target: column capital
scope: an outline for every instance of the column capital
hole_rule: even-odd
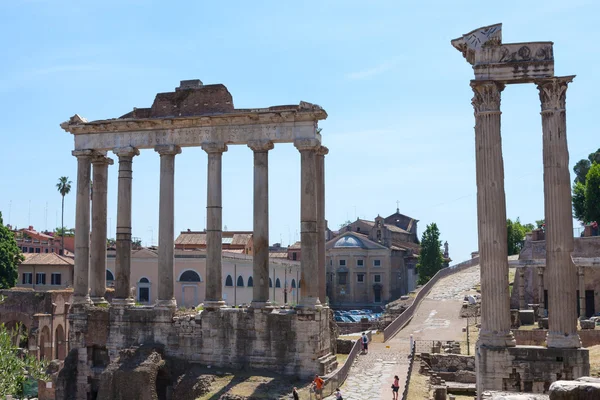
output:
[[[546,78],[535,80],[537,86],[539,91],[542,112],[547,111],[564,110],[566,101],[566,92],[568,83],[572,82],[576,75],[570,76]]]
[[[300,152],[305,151],[315,151],[320,147],[320,143],[318,139],[310,138],[301,138],[299,139],[295,139],[294,141],[294,145]]]
[[[97,154],[93,156],[92,161],[91,159],[92,164],[99,165],[105,164],[108,165],[112,165],[114,164],[114,160],[110,158],[103,154]]]
[[[129,146],[125,147],[114,148],[112,152],[120,158],[123,157],[127,157],[131,158],[140,154],[139,150],[134,147]]]
[[[501,94],[505,86],[504,84],[494,81],[482,80],[472,80],[470,84],[474,93],[474,97],[472,99],[472,104],[475,110],[476,114],[493,112],[497,113],[500,112]]]
[[[220,153],[226,152],[228,150],[227,145],[223,142],[204,142],[200,145],[204,151],[209,154]]]
[[[86,149],[88,150],[74,150],[72,151],[72,155],[78,158],[89,158],[94,157],[98,153],[93,150],[92,150]]]
[[[255,152],[268,152],[268,151],[273,149],[274,145],[272,141],[268,140],[250,140],[247,145],[250,148]]]
[[[177,145],[166,145],[162,144],[164,145],[156,145],[154,149],[154,150],[162,156],[163,155],[176,155],[181,153],[181,147]]]
[[[328,154],[329,153],[329,149],[325,146],[323,146],[321,145],[317,150],[317,155],[322,156],[324,156]]]

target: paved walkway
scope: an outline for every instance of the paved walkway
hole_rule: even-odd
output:
[[[462,329],[465,321],[459,315],[465,293],[470,291],[473,287],[479,283],[479,266],[475,266],[442,279],[435,285],[419,307],[410,323],[393,338],[386,343],[370,343],[368,355],[359,355],[351,369],[348,377],[341,389],[344,399],[359,400],[391,399],[391,386],[394,374],[400,377],[400,396],[402,392],[408,368],[409,340],[411,333],[415,340],[463,340]],[[330,395],[327,400],[336,398]]]

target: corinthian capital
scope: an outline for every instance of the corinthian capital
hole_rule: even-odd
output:
[[[470,82],[474,93],[472,104],[476,113],[493,112],[500,112],[501,93],[505,86],[506,85],[493,81],[480,81],[474,80]]]
[[[204,151],[209,154],[222,153],[226,151],[227,151],[227,145],[223,142],[205,142],[201,144],[201,146]]]
[[[542,112],[553,110],[564,110],[566,102],[566,92],[568,84],[573,80],[575,76],[567,76],[565,77],[556,77],[541,79],[535,81],[539,91]]]
[[[328,154],[329,153],[329,149],[325,146],[320,146],[317,151],[317,155],[322,156],[324,156]]]

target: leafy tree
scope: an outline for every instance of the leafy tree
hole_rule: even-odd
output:
[[[351,224],[353,222],[349,220],[346,220],[345,222],[339,225],[339,229],[343,228]]]
[[[589,222],[587,217],[586,202],[586,185],[580,181],[577,181],[577,177],[573,186],[572,200],[573,206],[573,213],[576,219],[584,223]]]
[[[0,214],[0,288],[10,288],[16,285],[18,274],[17,270],[19,262],[23,261],[24,258],[16,242],[13,232],[4,225],[1,211]]]
[[[587,174],[585,188],[585,205],[587,222],[600,221],[600,163],[594,162]]]
[[[55,236],[61,236],[70,237],[74,236],[75,232],[75,228],[71,228],[57,227],[54,232]]]
[[[49,378],[45,375],[46,364],[44,361],[39,361],[25,350],[19,350],[14,344],[14,332],[9,331],[3,324],[0,324],[0,372],[0,398],[4,398],[9,395],[23,396],[24,386],[28,379],[40,379],[45,380]]]
[[[573,169],[576,176],[574,182],[575,183],[579,182],[585,184],[586,180],[587,173],[588,173],[593,163],[600,163],[600,148],[595,152],[589,154],[587,159],[582,159],[576,163]]]
[[[430,223],[426,228],[422,236],[421,244],[421,248],[417,265],[417,269],[419,276],[419,284],[424,284],[430,280],[443,266],[443,256],[441,248],[442,244],[439,238],[440,237],[440,233],[436,223]]]
[[[64,176],[60,177],[58,182],[56,185],[57,189],[62,197],[61,225],[63,233],[64,231],[64,199],[66,195],[70,192],[71,188],[71,184],[72,182],[68,180],[68,177]],[[61,254],[64,254],[64,236],[61,235]]]
[[[522,225],[518,217],[514,222],[510,219],[507,219],[507,233],[508,255],[512,255],[519,254],[523,246],[526,233],[531,232],[535,228],[534,225],[530,223]],[[536,221],[536,224],[541,225],[542,221]]]
[[[542,220],[536,220],[535,222],[537,230],[538,229],[540,229],[544,227],[545,225],[545,219],[540,219]]]

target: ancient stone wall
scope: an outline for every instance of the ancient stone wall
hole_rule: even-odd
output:
[[[537,346],[544,346],[546,341],[547,330],[533,330],[529,331],[521,330],[512,330],[518,345]],[[580,330],[578,331],[583,347],[588,347],[600,344],[600,329],[595,329],[593,330]]]

